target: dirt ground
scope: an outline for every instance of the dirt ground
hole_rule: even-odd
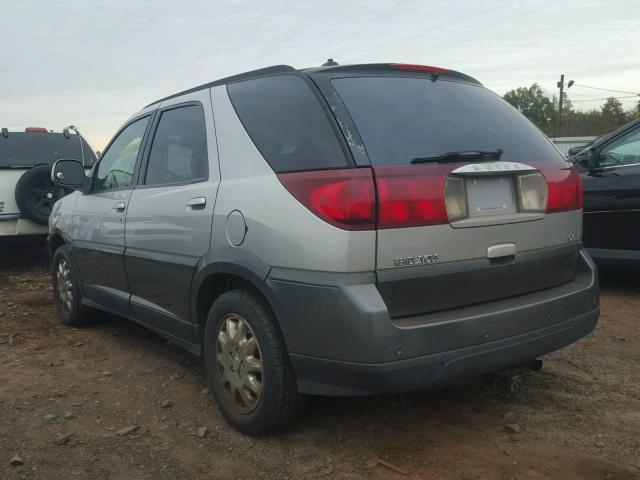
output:
[[[637,276],[605,271],[602,276],[602,317],[595,332],[578,343],[545,358],[542,371],[526,376],[521,390],[515,394],[488,381],[474,381],[462,386],[398,396],[369,398],[314,398],[306,415],[287,431],[267,438],[246,438],[226,425],[205,391],[207,380],[200,360],[136,325],[113,317],[81,330],[59,325],[51,298],[46,254],[37,242],[0,242],[0,479],[239,479],[263,478],[286,479],[311,478],[360,479],[627,479],[640,478],[640,283]],[[130,425],[138,428],[125,436],[115,433]]]

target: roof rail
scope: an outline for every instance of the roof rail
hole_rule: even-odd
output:
[[[235,81],[244,80],[264,76],[281,73],[295,72],[297,70],[288,65],[277,65],[274,66],[263,68],[224,78],[186,90],[168,96],[155,101],[145,106],[147,108],[163,101],[190,93],[220,85],[223,85]]]

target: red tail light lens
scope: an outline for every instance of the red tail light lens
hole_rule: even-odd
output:
[[[581,178],[574,168],[569,169],[545,170],[541,172],[547,181],[548,191],[547,213],[551,213],[579,209],[583,208],[583,188]]]
[[[375,228],[375,194],[372,174],[370,168],[362,169],[347,169],[301,172],[279,174],[278,178],[288,191],[312,212],[325,221],[339,228],[347,230],[370,230]]]
[[[449,70],[443,68],[431,66],[424,65],[410,64],[391,64],[392,67],[403,70],[417,71],[421,71],[435,73],[439,73],[448,72]]]
[[[26,133],[37,133],[35,132],[42,133],[46,133],[49,131],[45,128],[41,127],[28,127],[24,129]]]
[[[432,165],[416,166],[412,165],[396,167],[376,167],[374,172],[378,197],[378,228],[382,229],[441,224],[448,223],[445,201],[445,184],[447,176],[454,166],[450,165]]]

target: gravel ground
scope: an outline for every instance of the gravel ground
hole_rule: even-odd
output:
[[[602,317],[595,332],[576,344],[546,357],[542,371],[526,376],[521,390],[515,394],[485,378],[455,387],[397,396],[366,398],[314,398],[305,416],[285,432],[259,439],[244,437],[227,426],[210,400],[201,360],[171,345],[158,336],[134,324],[112,317],[83,329],[65,328],[57,322],[49,285],[48,262],[40,241],[0,242],[0,479],[50,479],[73,478],[108,479],[233,479],[243,478],[432,479],[640,479],[640,282],[637,275],[618,272],[602,272]]]

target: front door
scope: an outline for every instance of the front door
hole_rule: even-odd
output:
[[[131,308],[139,321],[180,339],[189,339],[191,332],[189,301],[192,278],[199,259],[209,251],[213,211],[219,180],[219,172],[211,106],[208,90],[188,96],[194,101],[170,105],[162,105],[153,128],[155,132],[144,156],[148,158],[139,183],[131,197],[127,211],[125,265],[131,291]]]
[[[141,153],[141,146],[150,119],[148,115],[129,124],[116,136],[102,156],[92,179],[89,191],[78,198],[73,215],[72,237],[76,261],[86,298],[103,306],[125,314],[130,314],[129,303],[129,290],[124,269],[124,221],[134,182],[137,163]]]
[[[627,251],[626,257],[636,251],[640,260],[640,236],[636,233],[640,231],[640,127],[627,133],[601,148],[597,153],[596,166],[583,174],[583,182],[585,193],[584,220],[584,242],[587,247],[595,249]]]

